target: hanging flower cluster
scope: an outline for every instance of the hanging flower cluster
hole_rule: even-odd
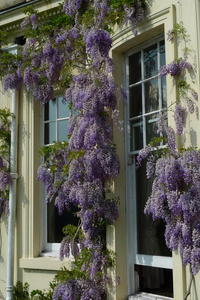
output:
[[[142,21],[147,11],[147,0],[111,0],[82,0],[78,1],[68,0],[63,4],[63,10],[59,15],[48,18],[39,15],[34,10],[30,9],[21,26],[24,31],[26,40],[20,55],[13,55],[0,51],[0,70],[3,75],[4,89],[17,89],[23,84],[28,92],[32,93],[33,97],[44,104],[53,99],[58,90],[65,95],[65,101],[73,108],[74,116],[71,120],[68,143],[57,143],[42,150],[44,161],[38,171],[38,179],[44,183],[48,202],[53,200],[60,214],[72,206],[76,207],[80,223],[78,227],[67,226],[64,232],[65,236],[61,244],[60,253],[61,259],[72,254],[75,259],[72,270],[63,270],[57,278],[58,285],[53,296],[53,300],[64,299],[91,299],[96,300],[105,298],[106,286],[109,280],[106,274],[106,268],[113,266],[112,254],[106,250],[106,226],[115,222],[118,216],[117,202],[109,188],[112,181],[119,173],[119,165],[112,139],[112,118],[117,123],[116,119],[118,114],[116,94],[117,88],[112,77],[112,61],[109,55],[112,44],[111,34],[113,25],[130,24],[135,35],[138,23]],[[5,178],[5,182],[10,180]]]
[[[153,177],[152,190],[145,207],[145,213],[152,215],[153,220],[162,219],[166,225],[165,234],[165,239],[167,247],[171,250],[179,250],[184,264],[190,264],[192,273],[197,274],[200,270],[200,222],[199,218],[200,212],[200,151],[195,149],[185,149],[176,143],[176,134],[181,137],[184,133],[184,127],[188,113],[194,113],[196,105],[194,102],[198,100],[198,95],[190,86],[187,82],[184,77],[186,69],[190,72],[193,69],[191,64],[182,58],[161,68],[160,75],[163,76],[169,74],[174,77],[178,90],[178,99],[174,109],[174,119],[176,130],[167,126],[166,118],[166,114],[162,115],[159,121],[158,128],[158,132],[167,138],[168,148],[164,149],[158,149],[157,147],[147,146],[141,150],[138,156],[138,162],[139,166],[145,158],[147,162],[146,168],[147,178]],[[169,33],[170,40],[173,41],[177,38],[189,39],[182,25],[177,25],[175,29]]]
[[[11,115],[8,109],[0,109],[0,216],[9,214],[8,213],[8,206],[9,190],[9,186],[11,182],[11,176],[9,172],[9,161],[10,139],[10,117]]]

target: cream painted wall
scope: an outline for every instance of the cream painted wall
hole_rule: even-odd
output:
[[[19,114],[19,159],[18,164],[19,174],[17,196],[16,253],[15,254],[15,280],[26,281],[30,283],[31,289],[36,288],[47,288],[49,282],[53,277],[56,271],[64,264],[69,264],[67,260],[63,263],[54,258],[39,257],[41,246],[41,215],[40,188],[36,178],[36,172],[40,159],[38,154],[40,129],[40,110],[39,103],[35,103],[32,98],[21,91],[20,95]],[[195,84],[190,77],[189,79],[192,85],[199,91],[199,30],[200,15],[199,0],[153,0],[150,14],[147,21],[139,27],[138,37],[134,37],[129,27],[116,30],[114,37],[113,49],[112,53],[115,64],[115,68],[114,75],[119,85],[123,85],[123,71],[124,53],[128,50],[147,40],[152,39],[162,32],[165,36],[166,42],[167,63],[171,62],[177,55],[181,55],[182,44],[176,49],[166,38],[167,31],[173,27],[173,23],[183,21],[184,25],[191,37],[190,46],[193,50],[190,58],[192,63],[196,64],[196,73]],[[125,170],[127,163],[125,159],[124,144],[124,133],[114,129],[114,140],[117,145],[117,151],[120,158],[121,166],[120,174],[114,185],[115,190],[120,199],[119,207],[120,209],[120,217],[114,226],[108,227],[108,246],[116,252],[116,260],[117,258],[116,270],[113,275],[114,279],[118,274],[121,279],[121,284],[109,292],[109,299],[114,300],[126,300],[128,293],[129,279],[130,269],[128,252],[127,229],[127,207],[125,190],[126,184],[126,174]],[[186,289],[190,282],[189,273],[182,265],[179,255],[175,252],[173,256],[174,270],[174,300],[183,300]],[[2,220],[0,224],[0,297],[5,294],[6,242],[7,237],[6,228],[6,223]],[[186,145],[200,145],[199,120],[196,116],[191,116],[187,124]],[[10,23],[23,17],[23,12],[17,11],[10,14],[6,15],[0,19],[0,26]],[[191,300],[196,300],[200,299],[200,274],[195,279],[193,286]],[[173,102],[176,96],[172,78],[167,78],[168,94],[168,103]],[[0,108],[9,103],[9,94],[4,95],[0,92]],[[121,120],[124,116],[124,103],[121,101],[119,105]],[[45,10],[46,6],[41,6],[39,10]],[[57,6],[57,2],[53,1],[55,6]]]

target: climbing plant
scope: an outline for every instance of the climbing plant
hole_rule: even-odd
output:
[[[158,131],[161,136],[167,136],[167,147],[161,149],[158,144],[152,143],[141,150],[138,156],[138,164],[140,165],[146,159],[146,170],[147,178],[153,178],[152,190],[145,207],[145,213],[151,215],[153,220],[162,219],[166,225],[165,230],[165,239],[167,247],[171,250],[178,250],[182,258],[183,264],[189,264],[192,275],[188,291],[184,299],[190,295],[191,285],[194,275],[200,271],[200,223],[199,219],[200,209],[200,171],[199,167],[200,161],[200,150],[191,147],[187,149],[183,147],[183,138],[185,134],[184,128],[186,124],[188,114],[198,113],[197,100],[198,102],[198,95],[188,82],[187,77],[194,74],[194,67],[188,62],[189,56],[189,51],[187,44],[189,37],[186,30],[182,24],[177,24],[174,29],[168,33],[168,38],[172,43],[181,41],[185,42],[185,47],[183,50],[184,56],[161,68],[160,76],[164,76],[169,75],[173,77],[174,85],[177,90],[177,97],[172,106],[168,109],[171,111],[175,125],[175,131],[167,123],[167,114],[163,114],[160,118],[158,126]],[[157,142],[161,142],[158,138]]]
[[[61,244],[60,255],[62,259],[73,253],[74,261],[71,270],[63,269],[56,275],[56,286],[52,296],[54,300],[64,299],[98,300],[106,298],[106,286],[110,282],[106,269],[114,265],[114,254],[106,249],[106,226],[115,222],[118,216],[117,201],[110,188],[113,179],[119,174],[119,164],[112,135],[112,127],[113,121],[118,113],[116,96],[118,89],[112,76],[113,64],[110,55],[112,44],[113,26],[131,25],[133,34],[137,34],[137,25],[144,20],[147,13],[148,3],[144,0],[68,0],[61,5],[59,13],[47,18],[44,13],[39,14],[33,8],[26,10],[27,16],[21,24],[24,35],[24,44],[19,54],[14,55],[0,49],[0,69],[5,90],[20,88],[22,84],[34,98],[44,104],[53,99],[58,92],[64,94],[64,101],[73,109],[74,115],[71,119],[67,143],[57,143],[41,150],[44,160],[38,171],[38,178],[44,183],[48,201],[54,201],[60,214],[72,204],[78,208],[78,216],[80,220],[78,227],[68,226],[64,228],[65,236]],[[200,211],[199,187],[200,177],[199,169],[200,151],[193,149],[185,149],[176,142],[176,135],[183,136],[187,113],[194,113],[197,108],[197,94],[187,82],[185,74],[193,71],[193,67],[188,61],[188,48],[185,46],[184,55],[161,69],[160,76],[172,75],[178,91],[175,105],[173,109],[176,132],[167,125],[167,115],[163,114],[160,118],[158,129],[161,137],[166,136],[168,147],[162,150],[154,144],[149,145],[138,154],[138,164],[147,157],[147,177],[154,176],[152,193],[146,204],[145,212],[151,214],[154,219],[161,218],[166,224],[165,236],[167,245],[171,250],[179,249],[184,263],[190,263],[194,275],[200,270],[200,226],[198,215]],[[186,43],[189,38],[183,24],[177,24],[167,35],[171,42],[181,39]],[[6,187],[10,179],[8,174]],[[1,46],[4,38],[0,37]],[[2,162],[2,173],[4,167]]]
[[[112,44],[112,32],[115,25],[122,26],[130,23],[134,34],[138,34],[136,29],[139,22],[143,20],[147,10],[147,2],[143,0],[91,0],[68,0],[61,5],[59,13],[49,18],[43,13],[39,14],[32,7],[26,11],[27,15],[21,25],[23,31],[25,43],[18,55],[13,55],[1,49],[0,55],[0,69],[5,90],[10,89],[19,89],[23,83],[26,90],[32,94],[34,98],[43,104],[53,99],[58,91],[64,95],[64,100],[73,110],[73,116],[68,133],[69,143],[57,143],[41,150],[44,160],[38,171],[38,179],[44,183],[48,201],[53,201],[61,214],[72,205],[77,207],[80,223],[77,228],[68,225],[64,229],[65,236],[61,244],[60,255],[61,259],[73,253],[74,261],[71,270],[62,269],[56,276],[56,287],[53,294],[53,299],[96,299],[106,299],[106,287],[110,282],[106,268],[114,266],[114,254],[106,249],[106,226],[115,222],[118,216],[117,201],[111,190],[112,181],[119,173],[119,163],[112,137],[112,125],[118,114],[116,94],[119,90],[112,77],[113,63],[109,55]],[[0,39],[1,45],[6,36],[3,32]]]
[[[3,215],[7,215],[8,213],[8,206],[9,190],[9,186],[11,182],[11,176],[9,172],[9,163],[10,141],[10,120],[11,114],[8,109],[0,109],[0,217]]]

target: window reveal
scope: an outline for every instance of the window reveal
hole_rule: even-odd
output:
[[[128,154],[133,156],[135,180],[135,190],[137,226],[136,234],[137,238],[136,261],[135,270],[139,282],[136,282],[136,291],[145,291],[161,295],[172,296],[173,292],[172,281],[172,271],[169,269],[157,268],[151,263],[140,264],[140,259],[144,260],[147,257],[166,257],[171,256],[171,252],[167,248],[164,241],[164,224],[160,221],[153,224],[150,217],[144,215],[144,207],[151,190],[151,181],[146,179],[146,171],[145,166],[138,168],[136,164],[136,159],[138,151],[149,143],[153,137],[158,136],[157,129],[157,123],[160,112],[164,111],[167,105],[166,94],[166,82],[165,78],[160,78],[159,73],[160,67],[165,64],[165,48],[164,41],[161,40],[148,47],[144,48],[139,51],[128,56],[127,66],[128,76],[128,93],[129,97],[128,108],[128,119],[129,129]],[[148,277],[152,275],[158,279],[157,283],[152,286],[152,282]],[[163,285],[163,278],[167,278],[170,283]]]
[[[67,135],[68,123],[71,115],[71,111],[67,108],[67,104],[63,102],[63,97],[58,97],[45,104],[44,111],[44,144],[49,145],[55,142],[62,141],[67,141]],[[66,210],[62,215],[59,215],[57,210],[54,205],[54,201],[47,204],[46,217],[46,229],[45,238],[47,243],[60,243],[63,237],[62,228],[66,225],[70,224],[77,225],[78,223],[78,219],[75,215],[76,211],[72,206],[70,210]]]

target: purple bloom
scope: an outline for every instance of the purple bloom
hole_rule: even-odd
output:
[[[174,128],[168,127],[167,130],[167,140],[169,149],[173,152],[175,151],[176,147],[175,133],[173,129]]]
[[[8,187],[11,182],[11,177],[9,173],[5,171],[1,170],[3,171],[0,171],[0,189],[1,191],[5,191]]]
[[[185,108],[184,108],[180,105],[176,105],[174,114],[174,118],[176,125],[176,132],[179,136],[180,135],[183,133],[183,127],[185,123],[186,117],[186,113]]]

